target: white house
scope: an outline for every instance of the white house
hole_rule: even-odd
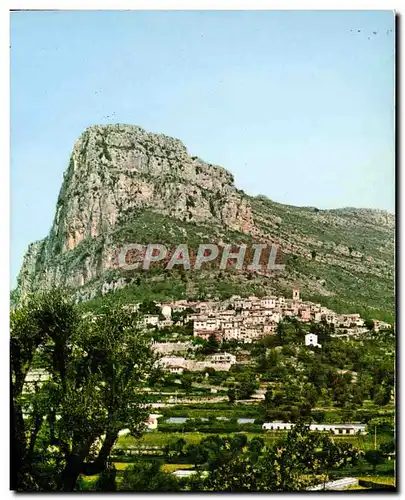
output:
[[[223,331],[223,338],[226,340],[238,340],[241,330],[239,327],[229,328],[225,327]]]
[[[162,312],[163,316],[167,319],[171,319],[172,308],[168,305],[164,305],[162,308]]]
[[[218,363],[226,363],[235,364],[236,362],[236,356],[233,355],[229,353],[223,352],[225,353],[218,353],[213,355],[209,358],[211,362]]]
[[[195,336],[197,331],[206,332],[212,332],[216,331],[219,327],[219,323],[218,319],[213,318],[205,320],[195,321],[193,326],[194,334]]]
[[[163,368],[163,369],[167,370],[171,373],[181,374],[187,366],[187,361],[184,357],[168,356],[164,356],[157,361],[157,364]]]
[[[148,430],[153,430],[157,429],[158,425],[158,418],[162,417],[162,415],[158,414],[150,414],[146,422]]]
[[[309,333],[305,335],[305,345],[308,346],[312,346],[321,347],[320,343],[319,345],[318,342],[318,337],[317,335],[312,333]]]
[[[157,429],[158,425],[158,418],[162,417],[162,415],[160,414],[150,414],[146,421],[145,421],[148,430],[153,430]],[[118,434],[119,437],[124,436],[130,434],[130,429],[126,428],[119,431]]]
[[[311,424],[309,427],[311,431],[326,432],[332,432],[336,435],[345,435],[366,434],[366,424]],[[262,425],[263,430],[278,430],[282,431],[289,430],[293,428],[295,424],[291,423],[275,422],[267,422]]]
[[[263,308],[267,308],[270,309],[275,308],[276,303],[276,299],[273,297],[263,297],[265,298],[261,299],[261,305]]]
[[[145,315],[142,320],[143,324],[145,327],[149,325],[155,326],[158,324],[159,320],[159,316],[157,315]]]

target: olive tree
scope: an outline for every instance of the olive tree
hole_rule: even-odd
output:
[[[39,298],[34,298],[21,308],[12,312],[11,345],[13,397],[13,431],[12,438],[18,447],[13,460],[13,489],[74,491],[78,475],[94,475],[106,470],[109,455],[121,429],[129,428],[132,435],[139,436],[145,429],[145,421],[149,412],[144,395],[139,386],[153,370],[155,360],[149,347],[149,341],[138,328],[138,318],[121,307],[110,303],[105,304],[97,316],[79,314],[78,308],[69,301],[61,292],[55,291]],[[49,375],[49,379],[33,392],[23,396],[24,381],[36,355]],[[23,419],[24,410],[28,418]],[[27,435],[32,437],[27,441]]]

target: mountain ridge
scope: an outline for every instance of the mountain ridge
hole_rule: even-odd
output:
[[[233,175],[224,168],[208,163],[197,157],[188,155],[186,147],[180,140],[161,134],[152,134],[135,125],[95,125],[86,129],[75,143],[57,201],[54,220],[48,236],[29,245],[18,279],[17,295],[22,296],[53,285],[71,287],[79,300],[94,299],[108,289],[123,288],[134,283],[117,272],[118,243],[157,243],[165,241],[145,241],[146,236],[158,238],[165,234],[166,240],[183,238],[196,244],[208,237],[217,241],[276,243],[286,257],[286,276],[275,275],[268,278],[228,274],[222,280],[240,284],[236,288],[252,287],[255,283],[263,291],[281,291],[287,293],[294,286],[300,286],[309,296],[340,297],[350,306],[350,296],[363,286],[370,287],[375,291],[375,301],[361,293],[352,306],[380,308],[384,311],[393,311],[394,247],[395,216],[384,210],[347,207],[325,210],[314,207],[299,207],[277,203],[262,195],[252,196],[235,187]],[[351,289],[350,295],[345,291],[344,285]],[[201,279],[209,279],[202,272]],[[349,278],[350,272],[353,276],[352,285]]]

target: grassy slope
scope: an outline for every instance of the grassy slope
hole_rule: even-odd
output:
[[[116,298],[126,302],[148,299],[166,300],[209,295],[225,298],[235,294],[241,295],[274,293],[290,295],[292,287],[299,286],[304,299],[317,301],[339,312],[360,312],[362,316],[390,321],[394,321],[393,234],[392,229],[365,221],[364,217],[355,217],[352,212],[338,211],[314,212],[314,209],[288,206],[252,197],[251,202],[256,223],[259,228],[285,244],[293,244],[299,247],[300,251],[285,254],[286,272],[268,278],[229,270],[221,272],[213,267],[205,267],[200,271],[181,272],[174,270],[170,272],[157,269],[153,272],[139,271],[126,276],[133,281],[127,288],[116,293]],[[219,242],[248,243],[252,241],[252,236],[225,229],[223,226],[198,224],[178,220],[151,212],[142,212],[122,215],[120,224],[111,236],[112,244],[161,242],[172,248],[181,243],[186,243],[195,250],[200,243]],[[365,254],[363,259],[359,259],[334,253],[333,246],[342,244]],[[89,243],[83,242],[75,249],[76,257],[70,256],[71,261],[76,263],[84,260],[79,254],[89,251]],[[309,259],[303,252],[309,254],[314,250],[316,254],[316,260]],[[365,256],[374,259],[371,264],[365,261]],[[91,308],[97,304],[97,299],[87,305]],[[98,241],[93,241],[92,246],[99,249]],[[110,272],[111,276],[118,277],[120,273]]]

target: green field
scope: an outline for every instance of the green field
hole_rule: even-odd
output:
[[[172,442],[182,438],[189,444],[194,444],[198,443],[203,439],[211,435],[218,435],[218,433],[209,434],[209,433],[188,432],[182,433],[176,432],[168,433],[154,432],[147,433],[139,439],[128,436],[123,436],[118,439],[115,449],[127,449],[136,448],[139,446],[159,446],[163,447]],[[364,451],[370,450],[374,449],[374,438],[370,435],[360,435],[356,436],[333,436],[336,441],[350,442],[354,446]],[[259,434],[251,433],[245,433],[249,440],[260,435],[264,440],[266,444],[271,445],[286,436],[286,432],[268,432]],[[232,436],[232,434],[220,434],[222,438]]]
[[[168,464],[168,463],[162,465],[161,470],[168,473],[172,473],[177,470],[181,469],[185,469],[185,470],[194,468],[194,465],[190,464]]]

